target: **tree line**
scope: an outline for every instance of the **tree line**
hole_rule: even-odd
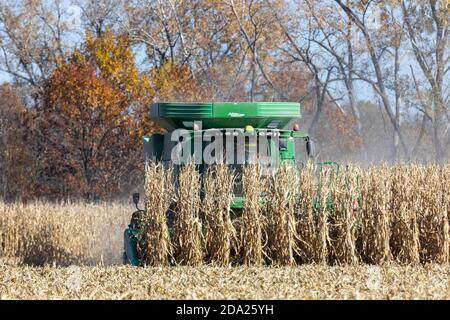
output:
[[[297,0],[107,0],[99,2],[83,0],[0,0],[0,69],[4,82],[0,89],[0,197],[6,199],[52,198],[79,197],[92,200],[120,195],[141,182],[143,169],[141,136],[158,130],[149,117],[149,106],[155,101],[296,101],[302,104],[301,128],[312,135],[319,145],[321,159],[359,162],[448,161],[450,147],[449,77],[450,65],[448,23],[449,6],[446,0],[363,0]]]

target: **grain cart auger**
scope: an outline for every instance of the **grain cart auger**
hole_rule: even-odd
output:
[[[300,131],[298,121],[300,117],[300,104],[288,102],[247,102],[243,103],[225,102],[213,103],[158,103],[151,106],[151,119],[165,130],[165,134],[155,134],[143,137],[145,161],[158,162],[165,166],[174,166],[175,177],[177,173],[177,166],[182,165],[183,161],[195,161],[201,174],[206,171],[211,160],[203,158],[203,152],[207,146],[218,139],[222,139],[223,153],[215,151],[215,155],[221,154],[221,159],[233,168],[236,175],[232,209],[237,210],[243,208],[242,188],[239,176],[243,165],[255,161],[264,161],[272,165],[282,162],[288,162],[301,166],[310,158],[315,156],[315,147],[308,134]],[[132,216],[131,222],[124,233],[124,263],[137,266],[141,264],[138,252],[139,227],[140,223],[139,216],[142,211],[138,207],[139,195],[134,193],[133,198],[137,210]]]

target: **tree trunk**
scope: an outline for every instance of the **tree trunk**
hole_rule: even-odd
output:
[[[395,62],[394,73],[394,80],[395,102],[395,121],[400,127],[400,112],[401,96],[399,78],[400,61],[399,60],[399,51],[400,41],[395,48],[395,59],[394,57]],[[398,160],[399,135],[397,130],[394,130],[393,135],[393,150],[392,159],[395,164]]]

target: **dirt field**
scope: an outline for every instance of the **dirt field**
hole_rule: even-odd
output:
[[[258,267],[219,268],[211,267],[174,267],[152,268],[112,267],[77,267],[59,268],[45,267],[41,268],[23,267],[0,264],[0,299],[450,299],[450,265],[408,266],[386,266],[380,267],[368,266],[335,267],[310,265],[297,267],[268,268]]]

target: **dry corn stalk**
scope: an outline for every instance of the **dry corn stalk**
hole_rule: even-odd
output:
[[[297,219],[298,251],[302,263],[307,263],[326,264],[328,253],[328,214],[327,210],[328,190],[326,181],[329,175],[327,169],[319,171],[316,178],[314,164],[308,163],[299,173],[299,192],[296,211]]]
[[[389,242],[390,238],[390,189],[389,169],[384,164],[380,167],[370,167],[364,172],[362,177],[361,198],[360,204],[362,213],[360,217],[361,221],[360,242],[361,240],[361,250],[360,254],[364,262],[372,264],[381,264],[391,260],[391,254]]]
[[[415,178],[419,180],[418,190],[419,202],[419,221],[421,253],[421,262],[428,262],[447,263],[449,258],[449,238],[448,211],[449,192],[448,190],[449,174],[444,166],[432,165],[425,168],[421,167]]]
[[[92,204],[77,202],[54,203],[39,201],[27,204],[19,203],[14,203],[5,204],[0,202],[0,259],[14,260],[16,263],[36,266],[49,265],[66,266],[74,264],[81,265],[112,264],[122,263],[123,243],[123,231],[129,221],[129,204],[107,203],[100,203]]]
[[[168,265],[170,256],[172,251],[170,241],[170,237],[166,219],[166,214],[170,207],[172,200],[174,189],[172,182],[172,168],[166,169],[162,164],[150,163],[146,164],[145,189],[145,210],[142,216],[142,238],[140,242],[144,245],[140,248],[142,260],[145,265],[154,266],[163,266]]]
[[[179,177],[179,183],[175,224],[175,234],[174,238],[175,252],[175,259],[177,263],[186,265],[195,266],[200,265],[203,259],[202,242],[202,227],[199,217],[199,213],[201,205],[200,192],[201,184],[200,175],[194,163],[190,163],[180,168]]]
[[[418,171],[417,166],[413,165],[409,166],[402,165],[392,168],[391,181],[391,210],[392,214],[391,225],[391,236],[390,240],[391,250],[393,254],[393,258],[397,261],[403,263],[417,263],[420,261],[419,252],[420,248],[419,237],[419,230],[417,218],[420,200],[416,191],[420,188],[417,177]]]
[[[441,254],[441,258],[437,262],[445,263],[449,263],[450,259],[450,206],[450,188],[448,187],[450,184],[450,163],[443,168],[443,173],[441,185],[442,201],[443,205],[442,207],[443,213],[442,220],[442,224],[440,232],[442,232],[442,239],[441,243],[442,245]]]
[[[295,167],[286,164],[281,166],[276,172],[269,177],[268,184],[267,210],[268,246],[268,256],[275,264],[282,265],[291,265],[295,263],[294,256],[294,251],[298,251],[296,243],[297,236],[296,232],[295,209],[296,193],[298,189],[298,178]]]
[[[205,219],[205,242],[208,261],[218,265],[225,266],[230,263],[230,255],[233,242],[236,242],[236,231],[232,223],[230,214],[231,212],[231,204],[233,200],[233,194],[234,176],[230,168],[224,164],[218,164],[209,168],[204,178],[204,198],[202,204],[202,209]]]
[[[263,218],[261,204],[261,194],[263,190],[264,184],[261,173],[261,166],[251,164],[244,167],[242,179],[243,183],[244,205],[241,222],[240,233],[241,242],[240,240],[241,261],[244,265],[261,265],[263,262]]]
[[[332,172],[329,182],[330,194],[330,226],[329,230],[330,236],[330,262],[340,264],[354,264],[358,262],[358,258],[355,245],[356,241],[356,209],[358,201],[358,176],[360,173],[353,167],[349,166],[346,168],[342,168],[341,170]]]
[[[357,255],[366,263],[381,264],[392,259],[405,263],[418,262],[449,263],[450,166],[424,166],[412,165],[392,167],[371,167],[362,173],[352,170],[345,173],[345,183],[332,173],[334,168],[324,168],[318,172],[311,163],[299,172],[299,185],[286,183],[287,175],[276,177],[268,191],[268,225],[262,213],[261,196],[264,182],[258,169],[247,167],[244,186],[247,203],[239,222],[239,248],[233,248],[232,226],[238,219],[231,220],[229,208],[232,184],[227,172],[230,168],[223,166],[223,172],[205,179],[206,194],[202,205],[205,216],[206,245],[208,262],[226,265],[233,261],[249,264],[264,264],[264,252],[278,264],[291,264],[291,251],[298,263],[354,263],[354,241],[357,236]],[[69,203],[57,204],[38,202],[27,204],[0,204],[0,258],[15,259],[20,263],[35,265],[55,264],[59,265],[82,264],[121,263],[123,244],[122,233],[129,221],[130,205]],[[173,254],[166,215],[175,194],[171,179],[172,171],[153,164],[146,169],[145,198],[145,212],[142,217],[143,238],[139,249],[145,265],[169,265]],[[182,242],[184,249],[177,252],[177,262],[197,264],[202,262],[200,223],[198,219],[199,195],[198,171],[185,171],[181,178],[178,209],[184,212],[182,227],[178,227],[173,237],[177,246]],[[297,199],[295,211],[296,231],[290,229],[293,220],[288,204],[294,193]],[[356,229],[351,216],[355,194],[359,194]],[[298,250],[293,250],[292,237],[296,233]],[[337,213],[332,212],[334,200]]]

